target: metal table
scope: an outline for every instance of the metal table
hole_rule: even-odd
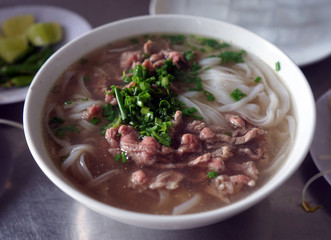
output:
[[[318,172],[310,155],[307,155],[302,165],[290,179],[262,202],[240,214],[227,220],[208,226],[194,229],[169,231],[145,229],[131,226],[114,221],[95,213],[69,197],[55,186],[42,172],[34,161],[27,147],[22,130],[6,126],[0,124],[0,184],[5,178],[7,182],[6,188],[0,197],[0,239],[132,239],[184,239],[292,239],[330,239],[331,233],[331,192],[330,186],[323,177],[313,183],[308,191],[308,200],[324,207],[313,214],[304,212],[300,206],[302,188],[307,180]],[[92,3],[88,1],[69,1],[59,0],[55,2],[46,0],[42,1],[33,1],[34,4],[49,4],[69,9],[83,16],[95,27],[111,21],[133,16],[148,14],[149,0],[132,1],[128,0],[114,1],[96,0]],[[331,87],[331,75],[329,69],[331,65],[331,57],[302,68],[312,88],[316,99]],[[21,122],[24,102],[5,105],[0,105],[0,118]],[[30,1],[16,0],[0,0],[0,8],[18,4],[26,4]]]

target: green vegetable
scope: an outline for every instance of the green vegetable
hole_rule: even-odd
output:
[[[230,51],[226,51],[221,53],[218,57],[221,58],[221,62],[224,63],[240,63],[244,62],[243,57],[243,56],[246,52],[242,50],[243,51],[236,51],[238,52]]]
[[[214,49],[219,49],[227,47],[231,46],[230,45],[221,41],[209,38],[198,38],[198,42],[199,41],[201,45],[205,45]]]
[[[279,61],[275,63],[275,67],[276,71],[280,71],[281,69],[280,62]]]
[[[100,119],[95,117],[93,117],[90,121],[91,124],[96,125],[100,122]]]
[[[211,93],[205,90],[204,89],[203,94],[206,96],[207,100],[208,101],[215,101],[215,96]]]
[[[246,94],[241,91],[237,88],[238,89],[236,89],[230,94],[232,98],[236,101],[238,101],[242,99],[242,98],[247,96]]]
[[[0,74],[4,76],[9,76],[25,74],[34,74],[39,70],[40,66],[33,64],[23,64],[19,65],[6,65],[1,67],[0,70]]]
[[[258,83],[259,82],[263,79],[259,76],[256,78],[255,78],[254,82]]]
[[[212,178],[210,179],[215,178],[218,176],[218,172],[214,171],[211,171],[207,173],[208,178]]]
[[[185,35],[177,34],[179,35],[162,35],[163,38],[168,38],[172,44],[182,44],[184,43],[186,39]]]
[[[28,86],[32,81],[34,77],[35,76],[17,76],[13,78],[10,81],[10,83],[14,86],[19,87]]]
[[[74,125],[70,126],[64,126],[57,128],[54,130],[54,134],[59,137],[63,137],[68,133],[72,132],[75,133],[79,133],[79,131],[77,127],[77,125]]]
[[[120,155],[122,154],[116,154],[114,158],[115,162],[119,162],[122,156]]]

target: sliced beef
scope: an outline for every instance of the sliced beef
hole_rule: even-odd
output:
[[[211,144],[213,145],[221,143],[226,143],[230,144],[239,145],[247,143],[259,135],[264,135],[265,131],[259,128],[254,127],[250,130],[246,132],[243,136],[234,136],[223,133],[217,134],[212,134],[210,133],[210,129],[204,129],[201,131],[200,138],[201,140],[206,141],[207,144]]]
[[[90,120],[101,112],[102,108],[101,106],[97,105],[93,104],[95,105],[93,105],[89,107],[88,107],[86,111],[83,111],[82,116],[83,119]]]
[[[123,52],[120,58],[120,65],[122,69],[124,69],[128,70],[132,67],[134,63],[139,62],[142,60],[142,55],[141,51],[125,51],[127,52]]]
[[[224,146],[220,148],[213,152],[209,152],[202,155],[193,160],[188,163],[188,166],[197,166],[206,167],[210,170],[212,171],[223,172],[225,171],[225,165],[224,161],[225,161],[233,155],[232,151],[230,146]]]
[[[140,169],[132,173],[129,184],[130,187],[138,189],[140,192],[147,189],[148,187],[149,180],[147,176],[143,170]]]
[[[245,122],[240,116],[231,114],[225,114],[225,116],[224,116],[227,121],[235,128],[245,128]]]
[[[187,132],[199,135],[203,128],[204,129],[206,127],[206,123],[202,121],[196,120],[192,120],[194,121],[190,122],[187,124],[186,125],[184,129],[184,132]]]
[[[228,168],[239,173],[248,177],[254,180],[256,180],[258,179],[259,171],[256,166],[256,164],[252,161],[247,161],[249,162],[239,163],[230,163],[228,166]]]
[[[181,154],[188,153],[198,153],[202,152],[202,149],[200,139],[195,135],[188,133],[182,135],[180,145],[177,151]]]
[[[135,171],[134,171],[129,179],[129,186],[133,188],[138,189],[140,192],[149,188],[149,189],[156,190],[163,190],[161,189],[173,190],[177,189],[179,186],[179,182],[183,180],[184,176],[183,174],[175,171],[171,170],[166,171],[159,174],[155,177],[148,177],[146,173],[142,170],[140,169]]]

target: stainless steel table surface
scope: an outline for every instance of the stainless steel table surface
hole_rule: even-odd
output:
[[[0,183],[4,178],[8,178],[7,188],[0,197],[0,239],[133,239],[137,240],[160,239],[281,239],[298,239],[302,240],[311,239],[331,239],[331,188],[324,178],[319,179],[311,185],[308,191],[308,200],[324,207],[313,214],[304,212],[300,206],[302,188],[307,180],[318,172],[309,153],[300,167],[289,180],[263,201],[246,211],[227,220],[208,226],[194,229],[169,231],[138,228],[114,221],[95,213],[69,197],[55,186],[42,172],[34,161],[26,145],[23,132],[15,128],[0,125]],[[121,0],[115,1],[107,0],[81,1],[59,0],[32,1],[24,0],[0,0],[0,8],[20,4],[47,4],[66,8],[76,12],[85,18],[95,27],[116,20],[128,17],[148,14],[149,0]],[[316,63],[301,68],[309,81],[316,99],[331,87],[331,56]],[[0,118],[22,122],[23,102],[4,105],[0,105]]]

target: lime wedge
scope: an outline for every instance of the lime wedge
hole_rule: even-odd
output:
[[[7,63],[11,63],[19,56],[25,52],[28,47],[28,43],[26,37],[24,36],[17,36],[19,37],[4,38],[0,38],[0,57],[4,59]]]
[[[62,29],[60,24],[53,22],[49,22],[45,23],[36,23],[31,25],[26,32],[28,38],[31,43],[36,46],[45,46],[50,44],[54,44],[62,39]]]
[[[35,20],[33,15],[20,15],[18,16],[17,16],[4,20],[1,26],[3,32],[6,37],[14,37],[19,36],[25,34],[25,31],[33,24]]]

